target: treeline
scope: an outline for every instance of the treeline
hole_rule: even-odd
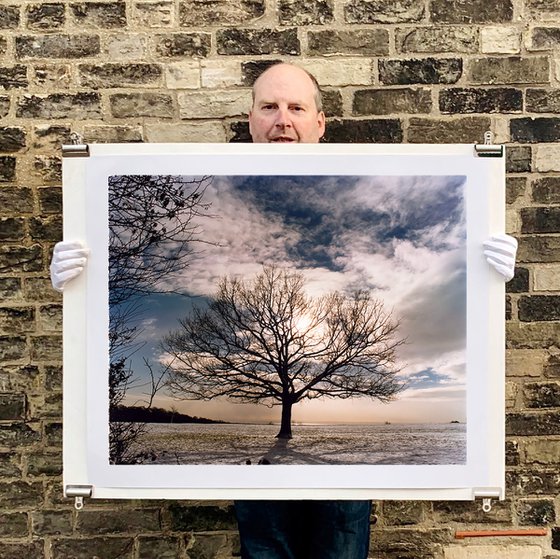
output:
[[[133,406],[124,406],[120,405],[110,409],[110,422],[127,422],[150,423],[192,423],[215,424],[225,423],[226,422],[192,416],[173,411],[155,407],[148,408]]]

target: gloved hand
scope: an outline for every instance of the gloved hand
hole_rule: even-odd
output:
[[[89,251],[80,242],[72,241],[61,241],[56,244],[54,248],[52,260],[50,266],[50,275],[53,288],[61,293],[68,282],[78,276],[83,270],[86,264]]]
[[[506,282],[513,279],[516,260],[516,255],[518,244],[515,238],[506,234],[498,234],[483,242],[484,250],[484,255],[487,261],[497,272],[503,276]]]

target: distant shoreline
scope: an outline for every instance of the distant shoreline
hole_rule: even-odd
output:
[[[228,422],[193,416],[156,407],[148,408],[137,406],[118,406],[111,409],[109,420],[111,422],[159,423],[170,424],[228,424]]]

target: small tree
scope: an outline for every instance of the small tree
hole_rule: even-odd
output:
[[[372,298],[368,292],[360,291],[347,295],[337,292],[314,299],[305,293],[303,274],[266,266],[252,281],[221,278],[215,298],[207,309],[194,309],[192,317],[180,321],[181,329],[167,336],[162,346],[172,356],[169,386],[177,396],[189,399],[209,400],[220,396],[243,402],[282,405],[281,424],[278,438],[292,438],[291,419],[293,406],[304,399],[368,397],[385,402],[393,399],[403,386],[396,378],[397,371],[395,349],[404,342],[396,337],[397,325],[385,311],[381,302]]]

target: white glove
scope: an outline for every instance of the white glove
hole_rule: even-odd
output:
[[[58,291],[62,292],[67,282],[81,274],[86,264],[89,251],[80,242],[70,241],[61,241],[56,244],[54,248],[52,260],[50,266],[50,275],[53,288]]]
[[[518,244],[515,238],[506,234],[498,234],[483,242],[484,250],[484,255],[488,263],[500,274],[501,274],[506,282],[513,279],[516,260],[516,255]]]

